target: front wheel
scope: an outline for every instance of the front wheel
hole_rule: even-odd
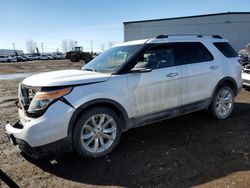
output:
[[[81,155],[88,158],[95,158],[104,156],[111,152],[119,142],[122,130],[122,123],[119,117],[116,112],[111,109],[104,107],[95,107],[97,108],[92,108],[85,112],[83,114],[78,120],[75,125],[73,132],[74,147],[77,152]]]
[[[230,116],[233,110],[234,106],[234,93],[231,87],[227,86],[223,86],[218,88],[212,100],[212,102],[210,106],[210,110],[213,116],[217,119],[225,119]]]

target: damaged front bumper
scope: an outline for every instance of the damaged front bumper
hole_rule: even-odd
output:
[[[6,128],[6,135],[8,139],[12,144],[17,145],[19,149],[31,158],[35,160],[38,159],[51,157],[60,155],[60,154],[72,151],[72,147],[71,146],[68,138],[66,137],[57,141],[47,144],[40,146],[35,147],[31,147],[27,142],[21,139],[17,138],[12,134],[22,127],[19,120],[12,125],[11,123],[7,123]]]
[[[27,117],[22,109],[19,109],[19,120],[13,124],[9,123],[5,126],[5,131],[8,138],[13,144],[18,146],[20,149],[22,151],[34,159],[41,158],[68,151],[72,151],[71,141],[68,135],[68,127],[70,119],[72,115],[75,110],[71,107],[60,101],[58,101],[51,105],[42,117],[36,118],[31,118]]]

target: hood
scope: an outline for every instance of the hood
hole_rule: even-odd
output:
[[[29,86],[43,87],[64,86],[69,85],[73,85],[86,84],[96,82],[102,82],[106,81],[110,78],[111,74],[106,74],[95,72],[79,70],[60,70],[62,71],[57,71],[42,73],[30,76],[30,77],[25,78],[22,83]]]

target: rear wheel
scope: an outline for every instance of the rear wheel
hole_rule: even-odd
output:
[[[212,102],[210,106],[210,110],[213,116],[217,119],[225,119],[229,116],[230,116],[233,110],[234,106],[234,93],[231,87],[224,85],[226,86],[223,86],[219,87],[214,96]]]
[[[80,59],[79,58],[76,54],[71,54],[70,57],[70,61],[73,62],[79,62]]]
[[[92,158],[101,157],[106,155],[111,152],[118,143],[120,139],[122,128],[121,121],[118,115],[111,109],[104,107],[100,107],[98,108],[93,108],[83,113],[76,123],[73,133],[74,147],[79,154],[85,157]]]

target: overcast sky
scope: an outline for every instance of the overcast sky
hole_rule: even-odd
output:
[[[30,0],[8,0],[1,1],[0,20],[0,49],[12,49],[15,42],[16,49],[21,49],[25,51],[25,44],[27,39],[32,39],[37,42],[39,49],[42,43],[46,52],[56,51],[57,48],[61,49],[61,43],[63,39],[72,39],[78,41],[78,45],[82,46],[86,50],[90,50],[91,39],[93,41],[94,49],[99,51],[101,44],[106,44],[110,41],[116,44],[123,41],[123,22],[128,21],[186,16],[226,12],[250,12],[250,0],[173,0],[170,1],[166,0],[124,0],[122,1],[116,0]]]

